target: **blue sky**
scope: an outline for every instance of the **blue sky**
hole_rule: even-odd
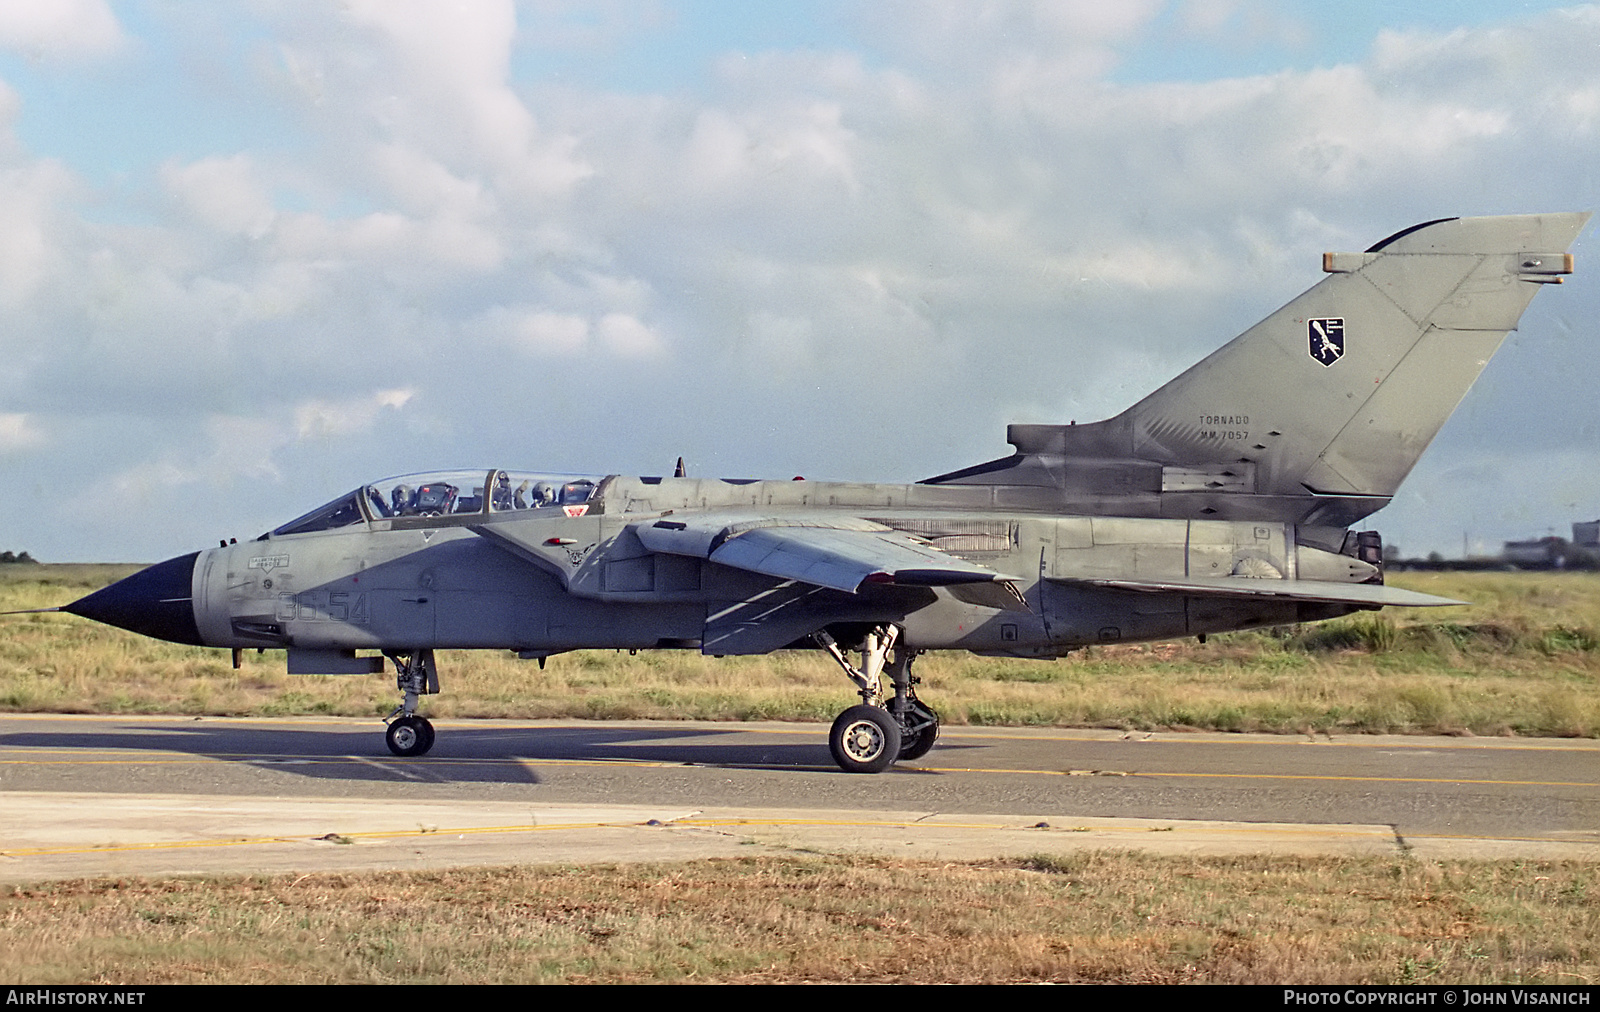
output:
[[[1003,454],[1005,423],[1109,416],[1316,281],[1323,249],[1358,249],[1410,223],[1447,215],[1595,209],[1600,188],[1600,14],[1595,7],[1505,3],[1008,2],[789,3],[356,0],[346,3],[0,2],[0,464],[16,492],[0,504],[0,546],[55,561],[165,558],[225,536],[250,537],[357,483],[386,474],[465,465],[660,473],[681,453],[697,474],[912,480]],[[1594,240],[1584,236],[1572,284],[1542,296],[1377,526],[1408,552],[1485,548],[1600,516],[1600,423],[1591,398],[1599,283],[1582,272]]]
[[[292,119],[270,103],[252,101],[251,62],[274,43],[272,28],[250,10],[225,5],[200,19],[211,22],[202,38],[178,34],[196,16],[197,4],[134,2],[111,6],[127,37],[126,47],[105,62],[42,54],[37,46],[14,46],[0,52],[0,76],[24,97],[24,112],[15,125],[16,136],[38,154],[62,159],[104,186],[173,158],[192,159],[219,151],[269,147],[291,152],[304,141]],[[714,90],[714,66],[730,54],[799,51],[852,53],[870,68],[891,65],[897,55],[874,30],[880,26],[861,15],[863,5],[830,0],[765,4],[721,0],[674,2],[523,4],[509,64],[511,80],[529,88],[552,85],[636,94],[691,94],[707,96]],[[1361,62],[1381,30],[1421,30],[1444,33],[1463,28],[1513,25],[1528,15],[1565,6],[1557,3],[1417,2],[1366,0],[1335,5],[1296,2],[1189,4],[1217,9],[1208,19],[1185,17],[1185,4],[1161,4],[1149,18],[1147,29],[1119,48],[1120,62],[1106,79],[1125,86],[1164,81],[1203,81]]]

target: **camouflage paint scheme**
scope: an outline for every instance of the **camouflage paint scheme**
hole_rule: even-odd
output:
[[[63,609],[167,639],[225,648],[287,648],[291,673],[381,672],[384,652],[395,662],[406,697],[390,730],[390,747],[401,754],[426,752],[434,732],[415,712],[417,696],[438,690],[432,649],[495,648],[538,659],[566,650],[685,648],[723,656],[820,646],[834,654],[864,699],[836,722],[832,743],[841,767],[872,772],[931,747],[938,719],[915,699],[909,665],[918,652],[947,648],[1018,657],[1053,657],[1092,643],[1142,641],[1323,619],[1367,608],[1455,603],[1383,586],[1379,539],[1348,528],[1385,505],[1537,292],[1573,270],[1569,249],[1588,213],[1435,220],[1400,232],[1362,253],[1327,253],[1320,283],[1118,416],[1086,425],[1010,425],[1011,455],[910,485],[611,476],[562,488],[524,478],[512,504],[509,475],[488,469],[393,490],[371,485],[260,538],[172,559]],[[859,668],[839,647],[862,649]]]

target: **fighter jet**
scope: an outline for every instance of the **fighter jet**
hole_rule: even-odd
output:
[[[410,475],[365,484],[263,535],[167,560],[59,609],[167,641],[234,649],[286,648],[289,673],[364,674],[395,668],[402,700],[386,720],[388,749],[403,757],[428,753],[436,734],[418,704],[440,688],[434,652],[446,648],[507,649],[528,660],[579,649],[688,649],[719,656],[820,648],[836,661],[861,698],[832,724],[830,750],[842,770],[874,773],[927,754],[939,734],[939,716],[917,696],[913,660],[928,650],[960,650],[1001,657],[1052,658],[1092,644],[1148,641],[1327,619],[1361,610],[1460,603],[1385,586],[1380,535],[1351,527],[1385,506],[1541,286],[1559,283],[1574,267],[1569,249],[1588,213],[1429,220],[1357,252],[1324,254],[1325,279],[1119,415],[1093,424],[1012,424],[1009,455],[910,484],[574,475],[488,468]]]

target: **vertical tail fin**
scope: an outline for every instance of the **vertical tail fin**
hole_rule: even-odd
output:
[[[1236,471],[1244,493],[1391,496],[1543,285],[1558,282],[1573,268],[1568,248],[1589,218],[1587,212],[1437,220],[1404,230],[1361,253],[1327,253],[1323,266],[1329,277],[1112,420],[1077,427],[1014,425],[1008,435],[1020,453],[1143,460],[1205,474],[1224,464]]]

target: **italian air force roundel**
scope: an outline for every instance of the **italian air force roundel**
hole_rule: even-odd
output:
[[[1325,367],[1331,366],[1341,358],[1345,351],[1344,318],[1308,319],[1309,355]]]

